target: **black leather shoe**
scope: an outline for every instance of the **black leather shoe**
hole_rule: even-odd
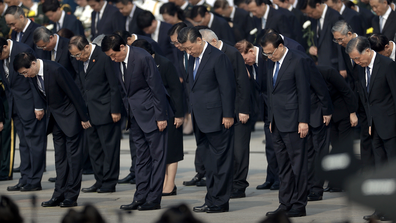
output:
[[[26,186],[24,185],[19,183],[13,186],[9,186],[7,187],[7,191],[20,191],[21,187]]]
[[[228,212],[229,210],[229,204],[227,201],[227,203],[222,205],[216,206],[210,206],[208,207],[206,212],[209,213],[215,213]]]
[[[283,208],[279,207],[274,211],[270,211],[266,213],[266,216],[271,216],[276,214],[282,211],[285,211],[286,213],[287,210]]]
[[[40,186],[35,186],[28,184],[20,188],[20,191],[26,191],[24,192],[31,191],[37,191],[42,190],[42,187]]]
[[[48,201],[45,201],[41,203],[41,206],[44,207],[55,207],[60,205],[60,203],[65,199],[61,198],[63,199],[57,198],[52,198]]]
[[[139,206],[144,204],[145,203],[144,199],[143,201],[134,201],[130,204],[126,205],[122,205],[121,204],[120,209],[127,210],[137,210]]]
[[[56,177],[51,177],[47,180],[50,182],[56,182],[57,177],[56,179]]]
[[[203,206],[199,206],[193,207],[193,211],[196,212],[206,212],[208,208],[209,207],[205,204],[201,205]]]
[[[291,210],[287,212],[287,216],[290,217],[299,217],[306,216],[306,211],[304,210],[291,209]]]
[[[312,192],[308,195],[307,200],[310,201],[318,201],[323,199],[323,196],[318,194],[314,192]]]
[[[206,177],[203,177],[201,180],[196,183],[196,186],[199,187],[204,187],[205,186],[206,188]]]
[[[230,198],[233,199],[238,198],[242,198],[246,197],[245,191],[243,190],[235,190],[231,193]]]
[[[201,180],[202,176],[201,178],[199,174],[197,174],[191,179],[193,180],[187,181],[183,181],[183,185],[188,186],[195,186],[197,182]]]
[[[270,188],[270,190],[279,190],[280,186],[280,182],[279,181],[275,181],[277,182],[274,182]]]
[[[99,188],[99,190],[98,188],[96,192],[99,193],[112,193],[116,191],[115,189],[109,189],[103,188]]]
[[[128,174],[125,178],[118,180],[118,184],[128,184],[128,183],[132,184],[136,184],[135,177],[136,176],[133,176],[129,174],[129,176]]]
[[[162,196],[168,196],[177,195],[177,188],[175,185],[173,189],[170,193],[162,193]]]
[[[85,193],[88,193],[97,192],[97,191],[99,188],[95,186],[92,186],[88,188],[82,188],[81,191]]]
[[[62,207],[72,207],[77,206],[77,202],[70,199],[65,199],[65,200],[61,202],[59,206]]]
[[[264,182],[262,185],[258,185],[256,188],[256,189],[261,190],[266,189],[270,189],[273,183],[268,182]]]
[[[16,168],[13,168],[13,172],[20,172],[20,166]]]
[[[146,203],[145,203],[139,206],[138,209],[139,211],[150,210],[154,210],[159,209],[161,208],[160,203],[156,203],[148,202]]]
[[[363,217],[363,219],[368,221],[373,220],[388,221],[392,220],[388,218],[381,213],[380,213],[376,211],[371,215],[367,215]]]

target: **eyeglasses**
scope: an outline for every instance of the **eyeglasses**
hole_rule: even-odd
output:
[[[262,53],[263,56],[268,57],[272,57],[274,53],[275,53],[278,48],[277,48],[271,53],[267,54],[263,52]]]
[[[70,54],[71,57],[76,58],[80,58],[82,54],[82,53],[82,52],[75,55]]]
[[[171,41],[169,42],[173,45],[180,45],[180,43],[176,41]]]
[[[38,46],[36,45],[37,50],[38,49],[41,49],[42,50],[47,48],[47,45],[45,46],[40,47],[42,46]]]
[[[337,39],[333,39],[333,42],[338,43],[342,42],[345,38],[341,38]]]
[[[27,75],[29,69],[28,69],[23,72],[22,72],[18,74],[24,76]]]

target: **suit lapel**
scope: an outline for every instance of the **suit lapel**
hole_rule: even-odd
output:
[[[210,58],[210,54],[212,49],[211,50],[212,46],[208,43],[206,43],[207,45],[207,47],[203,55],[202,60],[199,65],[194,82],[193,86],[193,88],[195,84],[200,76],[200,74],[202,70],[203,69]]]
[[[278,74],[275,85],[274,90],[275,90],[278,85],[280,81],[283,76],[284,73],[287,68],[287,64],[291,64],[290,61],[292,58],[292,52],[289,50],[278,72]],[[272,73],[270,75],[274,74],[273,73],[273,70],[275,67],[275,65],[273,69],[272,70],[271,68]]]
[[[63,41],[62,41],[60,36],[58,36],[59,40],[59,43],[56,54],[55,62],[59,63],[61,57],[63,53]]]
[[[371,90],[373,85],[378,72],[380,67],[380,58],[379,54],[377,54],[374,62],[373,68],[370,79],[369,88],[370,89],[368,93],[369,95],[371,94]]]
[[[92,54],[92,55],[90,59],[86,73],[86,76],[92,68],[95,64],[94,65],[95,61],[94,63],[96,57],[97,57],[99,53],[98,50],[98,46],[96,46],[93,53]]]
[[[391,12],[388,17],[388,19],[387,19],[382,31],[386,30],[392,25],[391,22],[392,24],[395,20],[395,15],[396,15],[394,11],[392,9]]]
[[[29,35],[31,28],[32,30],[32,25],[33,21],[31,21],[31,22],[24,33],[23,34],[22,39],[20,41],[21,43],[25,43],[25,42]]]
[[[131,80],[133,72],[134,59],[133,54],[134,56],[133,47],[129,47],[130,53],[129,51],[129,56],[127,66],[127,72],[124,72],[124,78],[126,85],[125,85],[128,90],[130,86],[128,85],[132,82],[129,80]],[[125,75],[125,74],[129,74],[130,75]]]
[[[323,27],[321,27],[320,36],[318,41],[318,45],[321,45],[322,42],[325,37],[325,32],[326,34],[325,30],[328,28],[329,24],[329,19],[328,19],[330,11],[330,10],[329,6],[328,9],[327,9],[323,24]]]

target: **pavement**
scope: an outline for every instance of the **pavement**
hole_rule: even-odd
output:
[[[184,136],[184,160],[179,162],[178,171],[176,176],[177,196],[163,197],[160,210],[148,211],[133,211],[129,213],[119,209],[120,205],[132,203],[135,185],[127,184],[117,185],[116,192],[107,194],[91,193],[80,193],[78,200],[78,207],[74,207],[75,210],[82,210],[84,204],[90,203],[97,207],[104,218],[108,222],[156,222],[164,211],[169,207],[183,203],[192,208],[203,204],[206,191],[206,187],[183,186],[182,182],[191,179],[195,174],[194,164],[195,144],[195,136]],[[264,219],[266,212],[275,210],[278,206],[278,191],[264,190],[256,190],[256,186],[263,183],[265,179],[267,164],[265,154],[263,123],[256,123],[256,131],[252,133],[250,152],[250,163],[248,179],[250,185],[246,191],[246,198],[234,199],[230,200],[230,211],[225,213],[208,214],[204,213],[194,213],[194,216],[204,222],[211,223],[236,222],[258,222]],[[34,193],[30,192],[7,192],[7,186],[18,184],[19,173],[14,173],[14,180],[8,181],[0,181],[0,194],[10,196],[20,208],[20,213],[26,222],[50,223],[60,222],[69,209],[60,207],[44,208],[40,206],[41,202],[50,200],[54,189],[54,183],[48,182],[48,177],[55,177],[54,154],[52,135],[48,135],[47,162],[47,171],[43,174],[42,185],[43,190]],[[292,218],[292,222],[365,222],[362,217],[373,212],[372,209],[348,201],[343,193],[325,193],[322,201],[309,202],[307,206],[307,217]],[[129,151],[128,136],[121,141],[120,173],[120,179],[128,175],[131,162]],[[95,183],[94,175],[83,175],[82,187],[89,187]],[[19,153],[18,149],[15,158],[15,167],[20,164]],[[34,194],[37,198],[36,208],[32,204],[31,199]],[[358,153],[359,145],[356,141],[354,150]]]

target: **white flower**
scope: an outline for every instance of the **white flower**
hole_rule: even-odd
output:
[[[49,30],[52,30],[54,28],[54,24],[50,24],[45,27]]]
[[[250,31],[250,35],[252,35],[256,34],[258,30],[256,29],[258,28],[255,28]]]
[[[303,29],[307,29],[311,24],[311,22],[312,21],[308,20],[303,24]]]

